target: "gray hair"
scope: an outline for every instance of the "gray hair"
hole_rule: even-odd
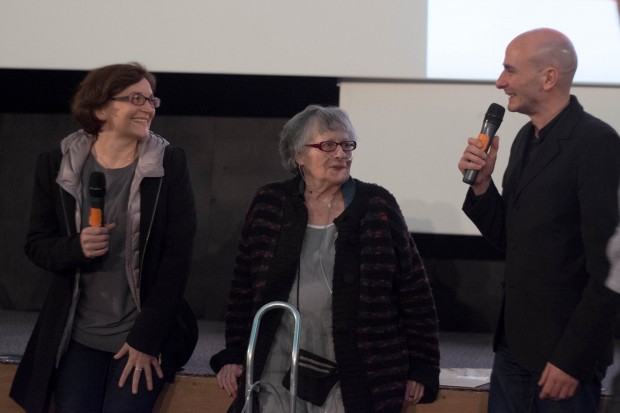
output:
[[[280,134],[279,151],[281,158],[282,164],[287,171],[295,175],[300,173],[298,164],[295,159],[295,156],[307,150],[306,144],[311,141],[315,133],[323,133],[328,130],[331,131],[341,130],[347,133],[350,140],[357,141],[357,136],[347,113],[342,109],[338,107],[332,106],[309,105],[301,112],[297,114],[285,124]]]

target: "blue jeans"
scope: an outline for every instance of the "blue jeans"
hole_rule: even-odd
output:
[[[601,392],[601,385],[600,380],[595,379],[587,383],[580,382],[573,397],[566,400],[557,401],[546,399],[540,399],[539,394],[542,388],[537,384],[540,379],[541,372],[534,372],[523,369],[514,360],[505,340],[502,340],[496,351],[491,376],[488,406],[488,413],[596,413],[599,407]]]
[[[71,341],[67,350],[55,375],[54,398],[56,413],[150,413],[164,385],[164,380],[159,378],[153,370],[153,383],[154,389],[150,392],[146,387],[146,379],[141,376],[138,394],[131,394],[131,381],[133,374],[130,375],[122,389],[118,385],[119,380],[127,361],[127,356],[117,361],[113,357],[113,353],[96,350]]]

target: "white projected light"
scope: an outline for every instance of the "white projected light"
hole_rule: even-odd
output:
[[[549,27],[564,33],[572,40],[580,60],[574,82],[592,84],[620,84],[620,28],[616,2],[609,0],[522,0],[518,2],[505,0],[444,0],[440,1],[428,0],[428,22],[427,77],[431,79],[475,80],[495,80],[502,69],[502,61],[507,44],[516,36],[525,31],[541,27]]]

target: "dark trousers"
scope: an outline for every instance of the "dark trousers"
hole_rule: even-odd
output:
[[[146,379],[141,375],[139,389],[138,394],[131,394],[132,374],[129,376],[122,388],[117,385],[127,361],[127,356],[117,361],[113,357],[113,353],[96,350],[71,341],[58,369],[55,376],[54,399],[56,413],[150,413],[164,384],[164,380],[153,374],[153,383],[154,389],[150,392],[146,387]]]
[[[612,389],[612,395],[609,400],[605,412],[608,413],[620,413],[620,372],[613,378]]]
[[[580,382],[573,397],[566,400],[557,401],[546,399],[540,399],[539,394],[542,388],[538,384],[542,372],[534,372],[523,369],[514,360],[505,340],[501,340],[495,355],[491,376],[488,406],[488,413],[597,413],[601,395],[601,381],[596,379],[586,383]]]

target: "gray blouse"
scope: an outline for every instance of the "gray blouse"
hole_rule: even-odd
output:
[[[333,224],[324,227],[308,225],[305,235],[301,253],[298,276],[289,295],[288,302],[296,306],[301,315],[300,347],[330,360],[335,360],[332,332],[332,284],[335,253],[335,240],[337,236],[337,227]],[[259,399],[262,412],[284,413],[289,411],[289,391],[282,386],[282,379],[290,365],[294,324],[294,319],[290,313],[285,311],[269,353],[261,380],[261,386]],[[339,384],[335,384],[323,407],[315,406],[298,398],[297,413],[318,413],[327,412],[344,413]]]

